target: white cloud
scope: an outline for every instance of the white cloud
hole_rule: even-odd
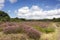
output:
[[[24,7],[18,10],[18,11],[22,13],[23,14],[24,14],[29,12],[29,8],[28,7]]]
[[[8,0],[12,3],[18,2],[17,1],[17,0]]]
[[[0,0],[0,3],[4,3],[6,1],[4,0]]]
[[[4,4],[0,4],[0,11],[4,6]]]
[[[0,0],[0,11],[4,6],[5,0]]]
[[[23,7],[19,9],[18,8],[17,14],[19,18],[23,18],[30,19],[40,19],[47,18],[51,19],[55,17],[57,18],[60,17],[60,9],[57,9],[45,11],[38,6],[33,6],[30,8],[26,6],[27,7]]]

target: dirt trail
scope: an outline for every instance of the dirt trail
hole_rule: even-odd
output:
[[[56,28],[57,35],[56,33],[57,37],[57,40],[60,40],[60,27],[58,27],[56,23],[53,24]]]
[[[60,40],[60,26],[58,29],[57,27],[57,33],[58,31],[57,36],[57,40]]]

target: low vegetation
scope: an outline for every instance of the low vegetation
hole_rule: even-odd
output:
[[[39,31],[43,32],[44,33],[50,33],[55,31],[55,28],[50,27],[44,28],[37,26],[35,26],[33,27]]]
[[[56,36],[55,35],[56,35],[56,26],[58,27],[60,27],[60,23],[57,23],[57,25],[55,24],[54,25],[50,25],[54,23],[59,22],[60,18],[58,18],[56,19],[56,18],[53,18],[53,19],[43,19],[43,20],[27,20],[23,18],[20,19],[16,17],[16,18],[10,18],[8,14],[2,11],[0,11],[0,40],[53,40],[52,38],[54,37],[55,38]],[[50,35],[49,37],[48,35]],[[41,21],[43,21],[41,22]],[[54,22],[52,23],[52,22]],[[43,36],[45,36],[43,37]],[[55,39],[54,39],[55,40]]]

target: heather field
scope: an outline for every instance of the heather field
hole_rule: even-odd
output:
[[[60,23],[58,22],[48,22],[34,21],[24,21],[20,22],[0,22],[0,40],[59,40],[60,39],[60,35],[59,37],[60,33]]]
[[[60,0],[0,0],[0,40],[60,40]]]

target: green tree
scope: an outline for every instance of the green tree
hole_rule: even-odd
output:
[[[0,21],[9,21],[10,19],[9,15],[3,11],[0,11]]]

